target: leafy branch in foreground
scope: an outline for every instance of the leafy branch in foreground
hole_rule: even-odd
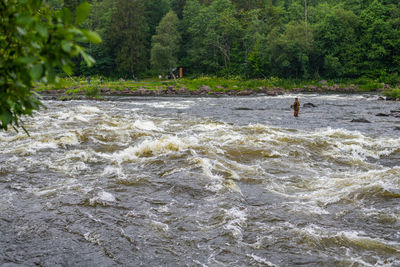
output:
[[[66,74],[72,74],[72,57],[81,55],[88,65],[93,65],[94,59],[77,43],[84,42],[100,43],[101,39],[97,33],[77,27],[89,16],[90,7],[87,2],[80,4],[75,11],[75,16],[67,9],[56,11],[51,10],[43,0],[0,0],[0,79],[0,129],[7,130],[10,125],[15,129],[20,126],[25,130],[20,122],[20,117],[24,115],[32,115],[34,110],[38,110],[42,105],[38,97],[32,90],[36,83],[53,84],[58,82],[55,68],[60,67]]]

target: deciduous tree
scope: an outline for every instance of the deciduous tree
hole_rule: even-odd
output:
[[[82,30],[77,27],[85,20],[89,13],[89,5],[86,1],[76,8],[75,18],[67,8],[57,12],[52,11],[42,0],[0,0],[0,6],[0,84],[0,129],[7,130],[10,125],[14,127],[24,126],[20,123],[20,117],[24,115],[32,115],[34,110],[40,109],[41,103],[32,90],[37,82],[52,83],[57,82],[55,67],[59,67],[68,74],[72,74],[72,64],[71,57],[81,55],[89,65],[95,62],[78,43],[88,41],[98,43],[102,41],[96,33],[86,30]]]
[[[177,65],[178,60],[177,56],[179,51],[179,47],[181,38],[178,28],[179,21],[177,16],[172,10],[163,17],[161,21],[156,30],[156,35],[153,36],[152,40],[151,59],[151,63],[154,70],[165,72],[169,72],[175,77],[172,71]]]

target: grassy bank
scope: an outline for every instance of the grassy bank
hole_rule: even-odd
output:
[[[72,77],[60,79],[59,84],[51,87],[40,84],[35,88],[39,92],[50,92],[56,90],[63,90],[63,93],[71,95],[85,95],[88,97],[98,97],[105,88],[109,92],[145,90],[165,90],[172,87],[177,89],[180,88],[185,88],[190,91],[195,91],[203,86],[207,86],[214,92],[240,91],[249,90],[257,91],[261,89],[266,90],[297,91],[306,91],[329,92],[333,91],[360,92],[384,91],[387,95],[398,93],[397,88],[391,87],[383,84],[375,80],[369,79],[345,80],[305,80],[283,79],[272,77],[268,79],[258,79],[244,80],[239,77],[228,79],[217,77],[203,76],[195,78],[183,78],[176,81],[172,80],[161,80],[157,78],[152,78],[142,79],[138,81],[121,79],[117,80],[106,78],[102,80],[98,77],[91,77],[90,85],[86,77]]]

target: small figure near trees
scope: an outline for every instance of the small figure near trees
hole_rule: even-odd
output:
[[[90,85],[91,80],[91,76],[88,76],[87,81],[88,79],[88,84]]]
[[[298,117],[300,106],[300,102],[299,102],[297,97],[296,97],[294,102],[291,106],[292,109],[293,107],[294,111],[294,116],[297,117]]]
[[[100,76],[100,84],[103,84],[103,78],[104,77]]]

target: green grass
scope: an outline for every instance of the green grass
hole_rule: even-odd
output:
[[[229,79],[213,76],[203,76],[191,78],[190,77],[178,79],[177,82],[170,80],[159,80],[158,77],[142,79],[136,82],[132,80],[113,80],[106,77],[100,84],[100,77],[96,77],[92,76],[90,86],[86,77],[71,77],[60,79],[60,83],[56,86],[52,87],[40,84],[35,88],[38,92],[46,90],[57,89],[67,89],[66,93],[71,94],[85,94],[88,96],[95,96],[99,94],[101,88],[108,88],[113,91],[123,90],[127,89],[132,90],[136,90],[140,87],[150,90],[166,89],[168,86],[185,87],[191,90],[198,90],[201,86],[205,85],[216,91],[241,90],[251,89],[256,90],[263,87],[268,88],[278,87],[288,90],[295,88],[303,88],[307,86],[314,86],[318,87],[331,86],[337,84],[340,88],[344,88],[356,85],[359,92],[367,91],[371,91],[382,88],[382,83],[375,80],[363,78],[354,80],[349,79],[333,80],[328,80],[325,85],[321,84],[319,80],[284,79],[275,77],[271,77],[267,79],[243,79],[237,75]]]

